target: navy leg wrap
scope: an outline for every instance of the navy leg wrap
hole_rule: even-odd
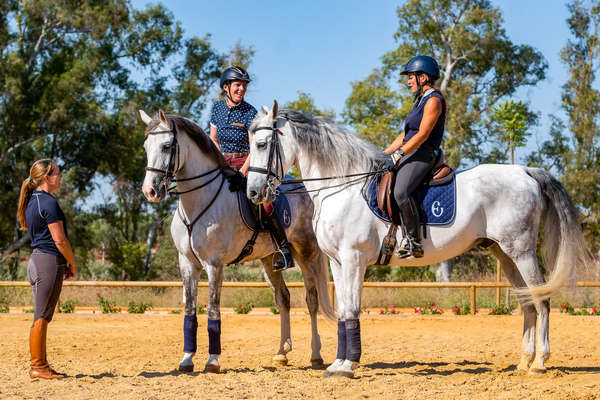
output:
[[[345,321],[338,320],[338,332],[337,330],[338,338],[338,345],[337,354],[336,358],[339,359],[345,360],[346,358],[346,340],[347,342],[346,334],[346,330]]]
[[[184,329],[183,327],[184,334],[184,352],[191,353],[195,353],[197,349],[197,330],[198,324],[196,315],[191,316],[184,316]]]
[[[220,341],[221,329],[221,320],[212,319],[208,319],[208,323],[207,327],[209,338],[209,354],[213,354],[217,355],[221,354],[221,345]]]
[[[361,355],[360,320],[358,319],[345,320],[346,336],[346,346],[347,350],[346,355],[346,359],[354,362],[359,362]]]

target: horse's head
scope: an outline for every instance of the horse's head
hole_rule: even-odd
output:
[[[247,183],[247,197],[255,203],[270,202],[275,199],[277,190],[285,173],[292,165],[295,159],[292,139],[289,133],[290,125],[286,119],[277,117],[278,109],[277,101],[274,101],[273,109],[269,110],[264,106],[255,118],[250,127],[250,131],[253,135],[253,140],[250,146],[250,164]]]
[[[146,175],[143,183],[142,190],[147,200],[151,202],[157,202],[164,199],[167,193],[168,186],[183,163],[184,156],[178,143],[177,129],[173,121],[168,119],[164,112],[161,109],[154,118],[150,118],[144,111],[140,110],[140,115],[143,121],[147,126],[145,132],[146,138],[144,143],[144,147],[147,157]]]

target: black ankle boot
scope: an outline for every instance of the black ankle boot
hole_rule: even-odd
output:
[[[283,227],[275,209],[267,218],[267,222],[272,238],[278,249],[273,255],[273,271],[280,271],[294,267],[294,261],[291,252],[290,245],[288,241]]]
[[[414,200],[411,198],[404,206],[400,208],[400,215],[402,222],[403,237],[396,252],[396,256],[400,258],[405,258],[410,257],[419,258],[423,257],[424,253],[420,241],[420,233],[418,217],[418,212]]]

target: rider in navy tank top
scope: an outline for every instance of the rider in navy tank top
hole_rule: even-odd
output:
[[[435,150],[439,149],[443,138],[445,122],[445,116],[446,112],[445,107],[445,100],[441,94],[433,89],[429,89],[414,106],[406,119],[405,124],[403,144],[407,142],[418,132],[423,116],[425,105],[431,97],[437,97],[442,103],[442,112],[425,142],[420,146],[425,146]]]
[[[385,152],[391,154],[397,171],[393,185],[394,200],[398,206],[401,229],[403,238],[395,255],[400,258],[415,257],[423,257],[423,251],[420,241],[420,232],[418,218],[418,210],[414,200],[411,195],[430,173],[436,161],[436,155],[442,141],[446,114],[446,103],[444,97],[434,86],[435,82],[440,76],[439,66],[433,58],[426,56],[415,56],[408,62],[400,74],[408,76],[407,83],[416,100],[412,110],[406,118],[404,132],[395,139]]]

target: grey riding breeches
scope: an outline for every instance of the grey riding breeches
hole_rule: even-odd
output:
[[[44,318],[49,322],[52,320],[53,314],[61,292],[64,274],[67,264],[64,257],[51,254],[44,253],[34,248],[30,258],[27,270],[29,281],[32,287],[34,298],[34,321],[40,318]]]

